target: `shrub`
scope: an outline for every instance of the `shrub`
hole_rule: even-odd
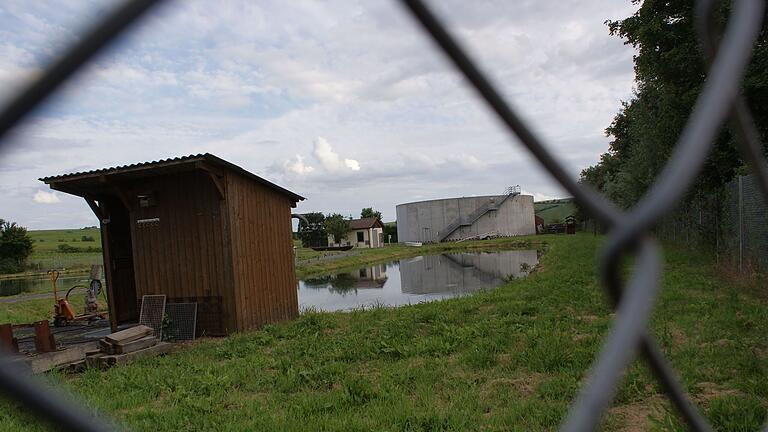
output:
[[[16,223],[8,222],[0,219],[0,273],[13,273],[22,271],[27,258],[31,254],[33,247],[33,241],[27,232],[26,228],[16,225]]]
[[[24,268],[23,264],[18,261],[11,258],[0,258],[0,274],[15,273],[22,272]]]
[[[75,247],[65,243],[65,244],[58,245],[57,250],[58,252],[63,253],[74,253],[81,252],[81,248]]]

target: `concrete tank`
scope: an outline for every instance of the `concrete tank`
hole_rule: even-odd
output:
[[[469,237],[490,233],[501,236],[535,235],[535,225],[533,199],[532,195],[490,195],[484,196],[439,199],[401,204],[396,206],[398,242],[428,242],[453,241]]]

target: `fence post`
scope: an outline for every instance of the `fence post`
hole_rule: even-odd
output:
[[[744,244],[743,235],[744,231],[743,222],[743,176],[738,176],[738,216],[739,250],[739,272],[743,272],[743,242]]]

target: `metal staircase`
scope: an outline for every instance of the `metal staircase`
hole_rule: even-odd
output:
[[[438,233],[438,241],[442,242],[460,227],[465,226],[470,226],[476,222],[479,218],[492,211],[496,211],[509,198],[520,194],[521,190],[519,185],[505,188],[505,193],[504,198],[497,202],[497,197],[490,198],[487,202],[476,209],[465,218],[458,217],[455,221],[448,225]]]

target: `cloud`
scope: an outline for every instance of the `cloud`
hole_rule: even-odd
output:
[[[313,155],[328,173],[340,173],[352,171],[360,171],[360,164],[357,160],[344,158],[343,160],[336,152],[334,152],[329,142],[325,139],[321,137],[317,137],[314,142]]]
[[[304,158],[300,155],[295,155],[295,157],[291,159],[284,161],[282,165],[282,174],[290,180],[306,176],[315,171],[314,167],[308,165],[304,163]]]
[[[51,204],[60,203],[61,201],[55,192],[48,192],[39,190],[33,195],[33,200],[38,203],[47,204]]]
[[[388,1],[343,0],[279,2],[235,0],[212,7],[206,0],[188,0],[153,9],[144,20],[81,71],[18,129],[0,154],[0,199],[9,218],[36,229],[95,224],[94,216],[82,200],[59,192],[55,212],[40,212],[29,198],[40,188],[39,177],[204,152],[213,153],[259,175],[265,176],[307,197],[299,211],[335,211],[357,214],[360,208],[373,206],[394,220],[394,206],[403,201],[501,192],[506,185],[517,184],[541,197],[564,196],[561,189],[500,124],[405,10]],[[517,2],[442,0],[431,5],[520,114],[574,177],[586,166],[596,162],[609,143],[603,133],[624,100],[632,97],[632,47],[609,35],[603,21],[628,17],[639,5],[615,0],[546,0]],[[39,73],[67,44],[80,39],[87,24],[113,6],[111,0],[81,0],[68,2],[7,0],[0,3],[0,102],[21,87],[19,81]]]

